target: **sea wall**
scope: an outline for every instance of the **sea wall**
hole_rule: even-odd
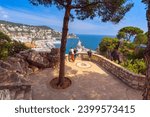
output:
[[[109,72],[118,78],[126,84],[135,89],[144,89],[144,86],[146,78],[144,75],[134,74],[136,73],[131,72],[118,64],[117,64],[110,60],[100,55],[94,54],[93,53],[91,60],[92,61],[96,63],[101,66]],[[86,53],[81,53],[80,52],[79,57],[84,60],[88,60],[88,57]]]

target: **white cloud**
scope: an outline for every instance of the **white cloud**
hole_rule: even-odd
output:
[[[9,15],[4,14],[3,17],[4,18],[6,18],[7,20],[8,16]]]
[[[2,16],[0,16],[1,19],[6,19],[10,21],[15,22],[27,24],[36,25],[46,25],[59,28],[62,29],[60,28],[62,25],[62,20],[57,18],[56,16],[52,15],[36,14],[31,11],[24,10],[20,9],[6,8],[4,8],[0,6],[0,14],[2,14]]]
[[[61,17],[58,18],[57,14],[52,14],[43,12],[43,14],[35,14],[35,12],[30,11],[18,8],[8,8],[6,7],[4,8],[0,6],[0,14],[4,14],[1,16],[0,17],[2,19],[7,19],[9,21],[21,23],[36,25],[47,25],[53,28],[58,31],[61,31],[63,22],[63,17],[59,18]],[[95,19],[91,21],[92,20],[85,20],[83,21],[75,19],[75,21],[69,23],[69,32],[79,34],[97,34],[112,35],[116,34],[118,32],[120,25],[114,25],[110,23],[103,23],[99,20],[101,19]]]
[[[7,12],[3,9],[4,8],[0,6],[0,15],[1,13],[0,18],[5,19],[7,19],[9,17]]]
[[[0,7],[0,11],[2,9],[3,12],[7,12],[3,18],[5,17],[6,18],[10,21],[22,23],[28,24],[39,25],[47,25],[59,31],[61,31],[63,22],[63,16],[60,20],[57,15],[59,14],[49,14],[51,15],[45,14],[35,14],[34,12],[16,8],[4,8]],[[78,20],[73,21],[75,22],[70,22],[69,27],[69,32],[75,33],[80,34],[78,33],[87,34],[104,34],[108,33],[108,29],[109,26],[104,25],[104,23],[101,23],[99,20],[99,24],[97,23],[94,24],[94,22],[98,22],[96,20],[90,21],[86,20],[82,21]],[[109,34],[113,34],[111,33],[109,33]]]
[[[37,12],[33,12],[36,10],[27,10],[19,8],[8,7],[4,7],[0,6],[0,19],[3,19],[14,22],[22,23],[36,25],[45,25],[49,26],[58,31],[61,31],[63,22],[63,12],[53,12],[53,9],[46,9],[46,11],[43,10],[40,12],[37,11],[41,9],[36,8]],[[69,23],[69,32],[79,34],[95,34],[112,35],[116,35],[119,29],[125,26],[137,26],[141,28],[145,31],[147,30],[146,20],[142,18],[134,17],[134,16],[133,13],[131,13],[125,17],[120,23],[115,25],[111,23],[103,23],[97,18],[91,21],[92,20],[86,20],[82,21],[78,20],[75,19],[75,21]],[[133,17],[131,17],[132,15]]]

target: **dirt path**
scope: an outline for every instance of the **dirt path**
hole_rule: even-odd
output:
[[[83,61],[77,60],[77,61],[73,63],[71,62],[67,62],[66,69],[66,76],[67,76],[72,80],[72,84],[69,88],[60,90],[54,89],[50,87],[49,83],[51,79],[55,77],[58,73],[57,72],[52,70],[53,69],[46,69],[37,73],[31,75],[30,78],[31,81],[33,86],[33,99],[52,100],[63,99],[61,100],[68,99],[87,100],[91,99],[92,100],[96,99],[103,100],[114,100],[119,99],[123,100],[134,99],[142,99],[142,92],[131,88],[126,85],[123,83],[118,79],[114,77],[103,69],[94,63],[87,61]]]

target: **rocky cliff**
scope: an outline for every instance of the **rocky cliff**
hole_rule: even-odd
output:
[[[53,68],[58,66],[59,60],[59,49],[52,49],[51,53],[41,53],[34,51],[30,50],[21,52],[12,57],[10,57],[6,60],[4,61],[0,60],[0,99],[32,99],[32,87],[30,82],[28,78],[28,76],[35,72],[36,72],[41,69],[49,68]]]
[[[37,26],[24,24],[16,23],[11,22],[7,21],[0,20],[0,31],[1,31],[5,33],[11,37],[14,38],[18,38],[23,37],[30,38],[34,40],[49,39],[58,38],[56,39],[61,39],[62,33],[54,30],[54,29],[51,28],[47,26]],[[74,38],[77,36],[73,34],[69,34],[68,37],[70,38]]]

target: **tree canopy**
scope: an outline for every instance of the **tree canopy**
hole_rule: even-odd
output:
[[[100,52],[104,53],[108,51],[112,52],[114,48],[118,45],[119,40],[116,38],[105,37],[105,39],[104,37],[99,45]]]
[[[64,9],[65,11],[63,22],[62,33],[61,45],[60,50],[60,64],[59,77],[57,86],[63,86],[65,77],[65,58],[66,46],[68,30],[69,21],[72,19],[76,18],[80,20],[84,20],[88,18],[92,19],[95,17],[100,17],[101,21],[105,22],[110,21],[114,23],[118,23],[130,9],[133,5],[133,3],[129,2],[131,0],[28,0],[34,5],[43,5],[47,7],[52,6],[50,5],[55,5],[59,10]],[[73,12],[70,11],[72,10]]]
[[[75,17],[80,20],[84,20],[84,19],[88,18],[92,19],[97,16],[101,16],[101,20],[104,22],[111,21],[115,23],[118,23],[124,16],[126,12],[128,12],[133,5],[132,3],[128,2],[130,0],[28,0],[34,5],[43,5],[48,7],[52,5],[56,5],[58,9],[65,9],[70,1],[71,4],[69,6],[70,9],[74,9],[75,14],[70,14],[71,19],[72,18],[76,18]]]
[[[150,2],[150,0],[142,0],[142,2],[148,5],[148,2]]]
[[[148,38],[146,34],[138,33],[140,34],[137,34],[134,40],[134,43],[139,45],[142,44],[147,44],[148,40]]]
[[[123,39],[121,38],[125,39],[126,35],[126,33],[124,32],[119,32],[117,35],[118,40],[119,39]]]
[[[119,30],[117,37],[120,37],[120,35],[122,39],[123,38],[127,40],[128,41],[130,41],[132,37],[133,37],[140,33],[143,33],[143,30],[139,29],[141,28],[129,26],[127,27],[125,27]]]

